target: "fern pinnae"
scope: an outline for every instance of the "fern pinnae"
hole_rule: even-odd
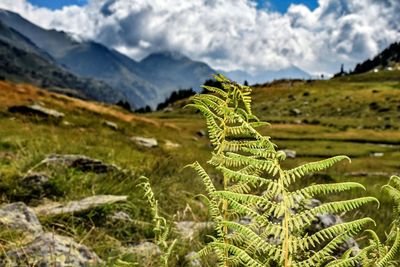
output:
[[[341,183],[321,184],[315,184],[301,189],[293,192],[294,193],[291,193],[293,197],[300,196],[305,198],[309,198],[322,194],[324,195],[332,193],[336,193],[350,190],[355,189],[361,189],[366,190],[364,186],[358,183],[352,182],[345,182]]]
[[[338,235],[351,229],[355,230],[357,232],[361,231],[366,224],[373,224],[376,222],[370,218],[364,218],[346,223],[337,224],[321,230],[312,235],[305,237],[301,238],[297,238],[292,241],[294,247],[298,247],[303,250],[305,249],[307,250],[311,248],[311,247],[315,247],[315,243],[319,244],[325,241],[333,238]]]
[[[291,217],[289,221],[290,229],[299,229],[305,224],[309,225],[315,216],[319,214],[327,214],[331,213],[335,214],[345,212],[356,209],[363,205],[373,202],[377,202],[379,207],[379,202],[376,198],[372,197],[363,197],[359,198],[348,200],[332,202],[326,203],[316,207],[299,213]]]
[[[395,231],[396,231],[396,237],[389,251],[388,252],[377,264],[378,267],[384,267],[392,260],[393,260],[400,249],[400,228],[397,227]]]
[[[307,163],[305,164],[290,170],[286,171],[285,172],[287,179],[285,180],[285,184],[288,185],[295,181],[297,177],[298,178],[301,178],[310,173],[311,173],[324,170],[332,166],[336,163],[345,159],[346,159],[350,162],[351,162],[350,158],[346,156],[337,156],[315,162]]]

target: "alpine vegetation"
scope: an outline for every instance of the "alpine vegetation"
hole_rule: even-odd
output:
[[[390,183],[385,187],[395,200],[395,220],[386,244],[381,243],[374,232],[370,231],[372,238],[369,245],[358,252],[350,249],[339,258],[335,257],[335,250],[346,241],[362,232],[369,225],[374,225],[372,218],[362,218],[337,224],[327,228],[311,233],[310,228],[320,214],[341,214],[358,208],[372,202],[379,204],[378,199],[371,197],[363,197],[325,203],[317,206],[309,204],[313,198],[355,189],[365,189],[362,184],[351,182],[320,184],[310,184],[305,187],[298,186],[298,181],[315,172],[322,171],[341,161],[350,160],[347,156],[338,156],[302,165],[292,169],[285,169],[280,165],[286,158],[285,152],[277,150],[277,146],[268,137],[261,134],[256,128],[269,124],[259,120],[251,111],[251,88],[231,81],[218,74],[215,79],[222,84],[221,88],[204,86],[211,93],[194,95],[192,104],[187,105],[200,111],[205,117],[211,142],[214,148],[211,159],[207,162],[223,177],[222,185],[216,183],[197,161],[190,165],[203,180],[207,193],[206,198],[217,235],[198,254],[203,257],[212,254],[218,259],[219,266],[361,266],[385,266],[392,261],[400,246],[399,218],[400,210],[400,178],[392,177]],[[246,218],[246,223],[241,222]]]

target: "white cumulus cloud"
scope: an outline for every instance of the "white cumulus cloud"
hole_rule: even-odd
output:
[[[66,31],[87,39],[92,39],[114,48],[138,60],[153,52],[164,50],[179,51],[197,60],[205,61],[214,68],[228,70],[240,69],[248,71],[267,69],[276,70],[294,65],[312,73],[332,73],[338,70],[341,63],[350,69],[356,63],[373,56],[392,42],[400,40],[400,0],[319,0],[319,6],[313,11],[303,5],[291,5],[285,14],[273,12],[267,8],[257,9],[255,2],[248,0],[193,0],[189,1],[175,0],[90,0],[88,4],[82,7],[70,6],[54,11],[33,6],[25,0],[1,0],[0,7],[17,12],[33,22],[45,28],[53,28]]]

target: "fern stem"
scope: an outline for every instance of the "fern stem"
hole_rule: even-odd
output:
[[[285,209],[284,216],[283,226],[284,236],[283,244],[284,262],[284,267],[289,267],[290,265],[289,245],[290,239],[289,241],[290,236],[289,229],[289,221],[290,217],[289,204],[288,197],[289,197],[286,190],[283,190],[282,193],[284,209]],[[281,168],[278,162],[277,163],[277,164],[279,168],[279,179],[278,183],[284,188],[284,182],[285,174],[283,170]]]

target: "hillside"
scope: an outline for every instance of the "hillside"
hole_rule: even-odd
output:
[[[203,204],[196,195],[204,191],[201,179],[188,169],[181,170],[183,166],[196,160],[205,166],[211,152],[207,139],[202,132],[206,128],[203,119],[195,112],[181,108],[188,100],[178,102],[170,109],[141,116],[134,115],[114,106],[85,101],[45,91],[30,85],[0,82],[0,177],[0,195],[4,203],[22,200],[33,207],[51,201],[63,202],[100,194],[129,195],[128,203],[114,204],[87,212],[64,216],[43,216],[39,218],[46,230],[69,236],[93,249],[101,258],[110,262],[121,259],[146,265],[144,261],[139,260],[128,247],[152,239],[148,224],[150,215],[141,191],[137,188],[141,174],[149,177],[161,206],[162,213],[170,217],[175,214],[178,221],[208,221],[208,216]],[[328,81],[281,81],[258,86],[253,90],[254,114],[271,122],[272,126],[263,130],[282,149],[295,150],[296,157],[285,162],[285,167],[291,167],[304,162],[340,154],[350,155],[352,164],[342,164],[325,172],[308,178],[304,183],[339,181],[355,181],[363,183],[368,188],[365,194],[377,196],[382,201],[380,210],[368,208],[361,210],[361,216],[369,214],[379,223],[386,221],[390,213],[390,201],[381,193],[380,188],[387,180],[390,175],[400,172],[400,139],[398,113],[400,106],[400,79],[382,82],[386,74],[390,79],[394,72],[380,72],[378,76],[354,76],[353,81],[345,77]],[[122,173],[97,173],[76,169],[66,169],[49,165],[37,166],[48,154],[79,154],[117,165],[126,171]],[[35,103],[66,114],[61,121],[54,121],[47,118],[8,112],[9,107],[17,105],[29,105]],[[31,194],[23,184],[24,177],[31,168],[36,172],[45,172],[51,179],[50,188],[43,191],[39,197]],[[204,237],[189,243],[180,243],[176,266],[184,266],[184,255],[199,248]],[[158,145],[150,148],[136,143],[132,137],[156,138]],[[121,210],[135,220],[114,223],[108,218]],[[3,234],[2,244],[3,248],[14,246],[18,241]],[[383,234],[386,229],[380,223],[379,233]],[[330,197],[338,198],[343,195]]]
[[[358,74],[376,70],[376,71],[380,70],[389,69],[400,69],[400,42],[395,42],[381,52],[372,59],[369,59],[359,64],[357,64],[352,74]]]

